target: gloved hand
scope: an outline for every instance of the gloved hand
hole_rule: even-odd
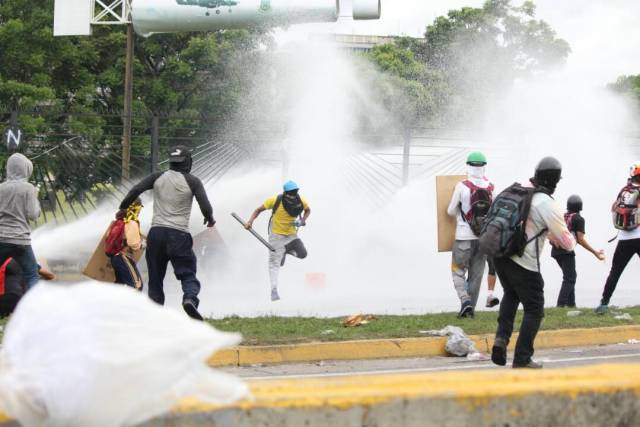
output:
[[[213,217],[208,217],[210,218],[205,218],[203,224],[207,225],[208,228],[214,227],[214,226],[216,222]]]

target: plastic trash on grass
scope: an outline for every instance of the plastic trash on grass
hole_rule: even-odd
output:
[[[445,347],[445,351],[449,354],[457,356],[468,356],[469,360],[486,360],[476,355],[470,356],[475,353],[480,353],[476,348],[473,342],[468,337],[460,327],[449,325],[440,330],[420,331],[429,336],[447,336],[448,338]]]
[[[0,355],[0,411],[17,419],[23,426],[72,427],[112,427],[131,426],[167,412],[182,398],[191,397],[212,403],[228,403],[248,395],[248,388],[235,377],[214,371],[205,362],[216,351],[239,342],[241,335],[220,332],[207,324],[190,319],[184,313],[162,307],[152,302],[144,295],[123,286],[91,283],[69,286],[40,284],[25,295],[6,327]]]

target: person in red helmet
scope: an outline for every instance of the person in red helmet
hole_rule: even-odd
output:
[[[640,213],[639,209],[640,201],[640,161],[635,161],[630,168],[630,176],[627,183],[620,191],[612,206],[614,226],[618,231],[618,242],[613,256],[611,269],[605,284],[600,304],[595,311],[598,315],[607,313],[609,303],[619,280],[627,264],[634,255],[640,255],[640,229],[639,225]]]

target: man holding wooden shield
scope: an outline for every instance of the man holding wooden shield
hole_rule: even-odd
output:
[[[486,156],[480,152],[472,152],[467,158],[467,178],[457,184],[447,210],[448,215],[456,218],[455,241],[453,245],[451,269],[455,289],[461,302],[461,307],[458,317],[473,317],[485,268],[486,256],[479,251],[478,238],[485,218],[492,201],[493,185],[485,176]]]

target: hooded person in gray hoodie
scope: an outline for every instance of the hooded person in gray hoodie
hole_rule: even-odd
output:
[[[31,229],[29,221],[38,219],[40,212],[40,205],[38,200],[36,187],[28,182],[33,172],[32,162],[26,157],[18,152],[9,157],[6,167],[7,177],[6,181],[0,184],[0,261],[5,260],[11,256],[20,266],[28,289],[35,285],[39,279],[38,266],[31,245]]]

